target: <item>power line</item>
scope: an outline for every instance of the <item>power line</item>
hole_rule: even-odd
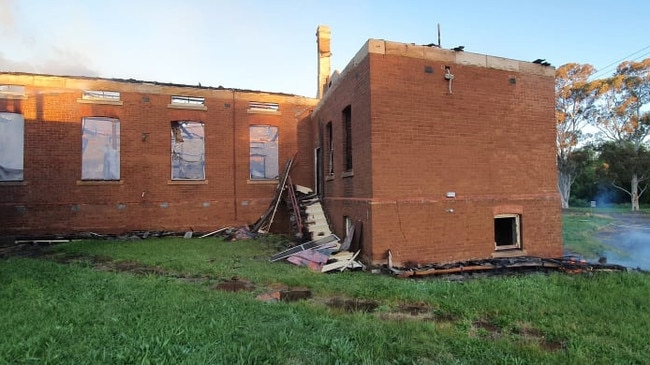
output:
[[[603,74],[608,70],[612,68],[612,66],[617,66],[623,61],[630,60],[630,56],[631,57],[650,48],[650,45],[647,46],[632,53],[622,58],[607,65],[602,68],[598,69],[598,71],[593,74],[590,78],[595,78],[599,75]],[[645,53],[645,54],[638,56],[631,60],[636,60],[640,58],[650,54],[650,52]]]

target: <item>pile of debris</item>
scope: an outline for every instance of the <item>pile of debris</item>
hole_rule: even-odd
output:
[[[270,261],[273,262],[284,260],[299,266],[308,266],[311,270],[319,272],[342,271],[348,269],[366,269],[362,263],[355,260],[361,251],[352,252],[348,251],[353,234],[353,231],[348,233],[345,240],[341,243],[339,237],[333,234],[295,246],[279,253],[271,257]]]
[[[573,256],[567,256],[559,258],[546,258],[526,256],[509,258],[501,258],[478,260],[465,261],[439,265],[429,265],[411,268],[399,268],[393,267],[390,258],[390,250],[388,254],[389,258],[387,268],[391,273],[400,278],[422,277],[460,274],[461,275],[480,273],[498,275],[512,273],[517,273],[535,271],[547,272],[556,271],[573,274],[592,272],[630,271],[626,266],[600,263],[591,263],[583,259]]]
[[[233,239],[245,239],[269,232],[280,203],[283,197],[289,210],[289,215],[293,236],[296,241],[295,246],[277,254],[270,258],[272,262],[284,260],[299,266],[306,266],[315,271],[328,272],[337,270],[342,271],[348,269],[365,269],[364,265],[355,260],[361,251],[353,252],[349,251],[355,231],[354,225],[350,226],[343,242],[336,235],[331,232],[330,226],[318,195],[308,188],[300,185],[294,185],[289,174],[295,157],[286,162],[283,172],[279,179],[274,196],[269,206],[259,219],[249,228],[240,228],[236,230]],[[207,235],[220,232],[216,231]]]

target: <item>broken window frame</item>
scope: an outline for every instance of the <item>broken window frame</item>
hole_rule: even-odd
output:
[[[113,101],[121,101],[121,96],[120,92],[115,91],[93,90],[84,90],[82,94],[82,100],[89,100],[96,101],[100,100]]]
[[[257,181],[271,180],[275,180],[279,179],[279,127],[271,125],[249,125],[249,179]]]
[[[120,120],[115,118],[101,117],[84,117],[81,124],[82,130],[81,176],[81,180],[86,181],[120,181]]]
[[[328,122],[326,126],[326,130],[328,142],[328,175],[330,176],[334,176],[334,153],[333,130],[333,126],[331,121],[329,122]]]
[[[249,104],[248,111],[251,112],[264,112],[277,113],[280,111],[280,107],[279,103],[267,102],[262,102],[250,101]]]
[[[21,113],[0,112],[0,182],[19,182],[24,180],[24,130],[25,128],[24,117]]]
[[[495,250],[499,251],[503,250],[522,249],[521,218],[521,214],[500,214],[494,216],[494,236]],[[509,234],[512,238],[506,242],[500,244],[498,239],[498,229],[509,229]],[[509,228],[501,228],[497,227],[497,220],[510,220]],[[503,236],[506,232],[502,232],[499,236]]]
[[[178,105],[186,105],[205,106],[205,97],[190,96],[176,95],[172,95],[170,101],[171,104]]]
[[[351,105],[349,105],[343,109],[342,114],[344,139],[343,137],[344,165],[344,172],[350,172],[353,170],[352,155],[352,122]]]
[[[199,121],[180,120],[182,121],[171,121],[171,154],[170,161],[172,181],[205,181],[205,126],[203,122]]]

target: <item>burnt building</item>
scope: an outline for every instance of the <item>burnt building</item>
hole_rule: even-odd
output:
[[[223,226],[251,224],[269,207],[286,161],[295,156],[291,173],[292,183],[311,188],[320,196],[333,232],[345,237],[346,227],[355,224],[363,258],[370,262],[384,262],[389,249],[397,263],[430,263],[494,257],[531,255],[545,257],[562,255],[561,215],[556,183],[554,97],[554,67],[468,52],[370,39],[342,71],[330,73],[330,29],[318,27],[318,98],[255,91],[123,80],[0,72],[0,235],[83,232],[123,232],[133,230],[212,230]],[[278,231],[288,230],[288,222],[280,220],[273,228]]]

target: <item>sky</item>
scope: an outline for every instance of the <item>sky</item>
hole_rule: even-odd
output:
[[[650,58],[650,2],[637,0],[597,1],[565,0],[532,1],[528,0],[463,0],[449,1],[427,0],[161,0],[0,0],[0,71],[129,79],[286,93],[312,97],[316,95],[317,76],[316,29],[319,24],[331,27],[332,70],[342,70],[369,38],[419,44],[437,43],[437,24],[441,29],[441,46],[446,49],[464,45],[465,51],[527,61],[543,58],[556,67],[569,63],[591,64],[598,70],[597,77],[608,77],[621,61]]]

